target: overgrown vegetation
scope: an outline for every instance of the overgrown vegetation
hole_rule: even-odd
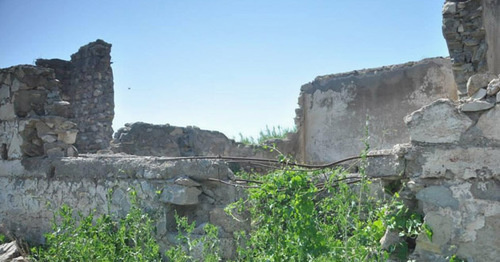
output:
[[[53,232],[45,235],[46,243],[43,247],[36,247],[31,249],[32,257],[32,261],[48,261],[52,262],[65,261],[161,261],[159,247],[154,237],[154,229],[153,222],[150,217],[139,209],[135,191],[131,191],[130,195],[131,203],[131,207],[129,213],[122,219],[117,222],[112,220],[110,215],[102,215],[94,223],[94,213],[92,212],[86,216],[79,213],[76,219],[73,216],[73,209],[67,206],[63,206],[54,217],[53,224]]]
[[[168,250],[166,253],[167,258],[171,261],[187,262],[188,261],[196,261],[215,262],[221,260],[220,253],[220,242],[218,236],[218,229],[215,225],[207,224],[204,227],[205,234],[198,238],[193,238],[192,233],[196,226],[195,222],[189,223],[186,217],[179,217],[176,213],[175,215],[178,233],[177,239],[179,241],[178,245]]]
[[[266,141],[273,139],[281,139],[286,138],[286,137],[288,133],[292,133],[297,131],[295,126],[292,128],[288,128],[279,126],[273,126],[271,129],[267,124],[265,130],[261,130],[258,137],[256,138],[255,138],[251,136],[245,136],[241,133],[239,133],[239,142],[246,144],[260,145],[264,143]]]
[[[375,198],[370,191],[370,181],[365,174],[365,166],[368,148],[362,153],[359,176],[352,177],[340,168],[315,170],[302,169],[287,165],[291,161],[283,156],[279,157],[285,167],[265,175],[244,173],[244,176],[258,185],[248,189],[248,198],[240,200],[227,207],[226,211],[231,214],[249,211],[252,229],[248,232],[242,231],[235,234],[238,244],[236,261],[385,261],[391,257],[405,260],[412,248],[411,243],[423,231],[432,240],[432,231],[423,223],[420,215],[409,211],[399,198],[398,192],[391,192],[395,195],[386,199]],[[154,227],[151,219],[138,208],[135,192],[131,191],[132,206],[128,215],[119,221],[114,223],[109,215],[104,215],[95,220],[93,212],[87,216],[78,213],[78,219],[73,218],[73,210],[65,205],[54,219],[53,232],[46,235],[47,243],[44,247],[32,248],[32,257],[37,261],[161,261],[158,245],[153,237]],[[163,254],[171,261],[221,261],[221,253],[217,227],[209,224],[205,226],[203,235],[193,235],[196,224],[188,222],[187,218],[175,215],[178,233],[177,239],[178,243]],[[385,250],[381,248],[380,241],[387,229],[398,233],[402,241]]]

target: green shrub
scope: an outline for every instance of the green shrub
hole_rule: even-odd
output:
[[[94,221],[94,213],[92,212],[86,216],[78,213],[77,219],[73,217],[73,209],[65,205],[54,215],[53,226],[53,232],[45,235],[46,243],[43,247],[36,247],[31,249],[32,257],[31,259],[35,261],[49,261],[53,262],[64,261],[160,261],[161,257],[159,251],[159,247],[153,235],[154,229],[153,223],[149,216],[141,211],[137,205],[136,194],[133,190],[131,193],[131,207],[129,212],[126,217],[116,222],[111,219],[110,215],[102,215]]]
[[[207,224],[204,227],[204,232],[205,234],[195,238],[192,233],[195,228],[196,224],[195,222],[189,223],[186,217],[180,217],[175,213],[175,218],[178,232],[177,239],[180,243],[166,251],[166,256],[171,261],[179,262],[196,261],[215,262],[221,260],[220,253],[220,242],[218,236],[218,229],[215,225]],[[198,248],[202,251],[198,253],[199,257],[196,257],[195,254]]]
[[[386,261],[391,254],[407,258],[410,249],[394,248],[388,251],[381,249],[380,240],[388,228],[398,230],[401,236],[415,238],[423,230],[431,232],[429,228],[425,227],[420,216],[409,211],[402,203],[397,193],[393,198],[384,200],[372,198],[369,189],[370,182],[364,174],[368,146],[362,154],[362,159],[357,180],[349,179],[341,169],[326,169],[314,171],[288,167],[264,176],[257,175],[252,178],[246,173],[247,178],[260,181],[257,187],[248,189],[248,198],[232,204],[225,210],[230,213],[248,210],[252,221],[251,232],[239,232],[236,236],[242,244],[238,249],[238,261]],[[312,178],[320,176],[328,178],[320,184]],[[356,190],[350,183],[357,181]]]

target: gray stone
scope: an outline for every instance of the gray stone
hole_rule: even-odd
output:
[[[20,256],[20,251],[17,245],[17,244],[16,240],[11,242],[0,245],[0,262],[8,262],[15,258]]]
[[[35,125],[38,137],[43,138],[44,136],[51,135],[56,135],[56,134],[47,124],[42,121],[37,121]]]
[[[493,201],[500,201],[500,182],[495,180],[490,180],[488,181],[477,181],[472,184],[470,190],[474,198]]]
[[[14,79],[12,83],[11,90],[11,92],[16,92],[22,89],[27,89],[27,88],[26,84],[25,84],[21,82],[17,79]]]
[[[433,205],[444,208],[447,207],[454,209],[458,209],[459,203],[457,199],[453,198],[452,192],[449,188],[442,186],[431,186],[421,190],[416,194],[416,198],[421,201],[425,202],[426,204]]]
[[[43,142],[48,143],[52,143],[56,141],[57,141],[57,136],[55,135],[46,134],[46,135],[39,136],[42,140]]]
[[[175,179],[174,183],[178,185],[189,187],[198,187],[202,185],[200,184],[186,176],[182,176],[184,177],[180,177],[176,179]]]
[[[64,157],[65,155],[65,150],[63,148],[57,147],[52,147],[54,148],[47,149],[45,152],[46,155],[51,158],[57,158]]]
[[[410,139],[414,141],[432,143],[451,143],[456,142],[460,139],[461,133],[468,129],[474,123],[471,119],[458,111],[450,100],[446,99],[441,99],[420,109],[405,117],[405,121],[410,133]]]
[[[380,239],[381,248],[385,250],[388,250],[398,244],[404,241],[402,237],[399,236],[399,232],[394,230],[386,229],[384,236]]]
[[[495,106],[495,104],[484,101],[476,100],[465,103],[459,107],[462,112],[475,112],[480,111],[487,110]]]
[[[384,177],[384,179],[399,179],[404,172],[404,159],[400,158],[389,150],[380,150],[378,151],[371,151],[369,155],[384,155],[386,156],[370,157],[367,160],[368,164],[366,168],[366,173],[368,176],[379,177]]]
[[[479,100],[483,99],[486,95],[487,93],[486,89],[482,88],[480,88],[475,94],[470,97],[474,100]]]
[[[9,99],[10,97],[10,93],[9,86],[2,84],[0,86],[0,102],[2,102]]]
[[[72,146],[68,146],[68,148],[66,150],[66,156],[69,157],[77,157],[78,155],[78,151],[75,146],[70,145]]]
[[[220,226],[224,229],[225,232],[230,233],[238,231],[245,229],[245,230],[249,230],[249,220],[246,221],[245,219],[241,218],[241,217],[237,220],[228,214],[227,214],[223,208],[216,208],[212,210],[211,210],[209,214],[210,223]]]
[[[20,134],[14,134],[12,138],[8,147],[8,155],[9,159],[18,159],[22,157],[23,155],[21,148],[22,144],[23,146],[23,141],[24,141]]]
[[[57,138],[58,140],[63,142],[66,144],[74,144],[76,141],[78,130],[76,129],[71,129],[73,130],[68,130],[63,132],[59,132]]]
[[[497,79],[494,79],[488,84],[487,89],[487,94],[488,96],[492,96],[496,94],[500,91],[500,78],[495,78]]]
[[[497,93],[496,96],[496,103],[500,103],[500,93]]]
[[[455,14],[457,9],[457,4],[453,2],[446,2],[443,7],[442,13],[445,14]]]
[[[475,93],[481,88],[483,88],[487,87],[491,80],[495,79],[496,75],[490,73],[486,73],[484,74],[477,74],[473,75],[468,79],[467,84],[467,93],[470,97],[471,96]]]
[[[165,187],[160,197],[160,201],[167,203],[178,205],[194,205],[199,203],[198,196],[203,192],[195,187],[188,187],[177,185],[170,185]]]
[[[14,109],[14,105],[10,103],[4,105],[0,105],[0,120],[4,120],[2,121],[8,120],[12,120],[16,118],[15,110]]]
[[[482,114],[478,121],[476,125],[476,127],[480,129],[485,137],[491,139],[500,140],[500,106],[497,104],[494,108]]]

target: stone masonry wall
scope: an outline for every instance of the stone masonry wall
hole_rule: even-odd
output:
[[[195,237],[204,233],[203,226],[209,222],[219,227],[222,255],[226,259],[234,255],[235,247],[232,232],[249,228],[249,224],[235,220],[224,212],[224,207],[243,196],[240,189],[217,182],[208,181],[212,178],[228,181],[235,177],[225,163],[206,160],[178,160],[162,158],[109,155],[82,155],[77,158],[30,158],[22,160],[0,160],[0,202],[2,207],[0,211],[0,232],[36,243],[43,243],[43,234],[51,231],[52,213],[65,204],[85,214],[94,209],[96,215],[107,213],[108,204],[113,218],[124,217],[130,207],[129,194],[130,190],[136,190],[140,207],[155,219],[156,237],[163,253],[176,242],[177,230],[174,216],[176,212],[181,216],[187,216],[190,222],[196,221],[197,227],[193,233]]]
[[[451,256],[455,255],[468,261],[496,261],[500,255],[500,182],[500,130],[498,123],[500,116],[500,103],[489,109],[470,111],[463,110],[465,104],[456,104],[448,100],[439,100],[414,112],[405,119],[411,135],[411,143],[404,155],[405,165],[405,175],[408,179],[408,188],[417,199],[426,224],[430,226],[433,232],[432,241],[423,234],[418,237],[414,255],[418,261],[447,261]]]
[[[334,161],[351,156],[359,155],[364,146],[362,140],[365,135],[365,125],[368,116],[369,124],[370,145],[375,149],[391,148],[395,144],[409,142],[409,135],[404,125],[403,118],[411,112],[439,98],[456,98],[456,89],[449,59],[441,58],[434,58],[404,64],[318,77],[312,82],[302,86],[299,101],[300,109],[297,110],[296,124],[298,128],[298,143],[297,158],[305,162],[322,163]]]
[[[66,101],[61,100],[59,93],[59,83],[55,78],[53,70],[26,65],[0,69],[0,130],[1,158],[4,160],[46,155],[51,156],[73,156],[77,154],[74,144],[78,131],[75,124],[67,119],[70,108],[70,104]]]
[[[496,75],[500,74],[500,52],[497,50],[500,50],[500,0],[482,0],[483,10],[483,23],[485,27],[486,33],[486,40],[488,48],[486,57],[487,61],[488,67],[489,72]]]
[[[99,150],[108,148],[113,135],[112,125],[112,121],[114,117],[114,101],[113,78],[110,53],[111,49],[111,45],[101,40],[98,40],[80,48],[79,51],[71,56],[71,61],[66,61],[58,59],[38,59],[36,62],[37,66],[47,67],[55,70],[56,76],[62,84],[61,89],[61,94],[63,98],[71,103],[71,120],[78,124],[79,133],[75,145],[80,152],[96,152]]]
[[[459,98],[472,94],[467,92],[467,81],[472,75],[480,73],[489,73],[495,75],[500,74],[500,40],[500,0],[473,0],[461,1],[449,0],[444,4],[443,11],[443,34],[446,40],[453,65],[453,70],[457,84]]]
[[[443,7],[443,35],[446,40],[453,66],[453,71],[457,85],[458,93],[460,97],[465,96],[466,92],[466,84],[469,77],[476,73],[484,73],[488,71],[488,65],[486,61],[486,53],[488,48],[486,41],[486,31],[483,22],[483,7],[480,0],[454,1],[448,0]]]

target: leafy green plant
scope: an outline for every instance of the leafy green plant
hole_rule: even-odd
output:
[[[161,259],[158,244],[153,236],[154,228],[152,221],[148,215],[142,212],[138,206],[137,202],[136,191],[131,191],[130,195],[131,207],[126,217],[116,222],[111,219],[110,215],[103,215],[96,219],[93,212],[85,216],[79,212],[76,218],[73,216],[74,210],[65,204],[54,216],[53,225],[53,232],[45,235],[46,241],[46,246],[32,248],[31,252],[33,256],[31,259],[35,261],[152,261],[160,261]]]
[[[431,237],[432,231],[423,224],[421,216],[410,211],[403,203],[396,192],[393,198],[385,199],[375,199],[370,192],[370,181],[365,172],[369,145],[365,139],[365,149],[362,153],[359,165],[359,175],[354,181],[341,169],[306,170],[287,166],[264,176],[245,173],[245,178],[252,181],[258,180],[257,186],[248,189],[248,199],[242,199],[226,208],[229,214],[249,210],[253,228],[248,232],[239,232],[234,235],[240,244],[237,251],[239,261],[386,261],[392,253],[403,260],[408,256],[410,249],[406,242],[402,242],[403,248],[394,248],[388,251],[382,249],[379,242],[388,228],[396,230],[405,238],[415,238],[423,230]],[[323,183],[315,182],[314,177],[327,177]],[[286,157],[280,156],[280,162],[287,164]],[[350,184],[357,182],[355,188]]]
[[[192,261],[198,261],[215,262],[221,260],[220,253],[220,242],[218,236],[218,227],[208,223],[204,226],[204,234],[198,237],[193,237],[193,232],[196,226],[196,222],[189,223],[186,217],[179,217],[176,212],[175,217],[178,232],[177,239],[180,243],[166,251],[166,256],[171,261],[179,261],[183,262]],[[196,256],[195,254],[198,248],[202,251]]]

